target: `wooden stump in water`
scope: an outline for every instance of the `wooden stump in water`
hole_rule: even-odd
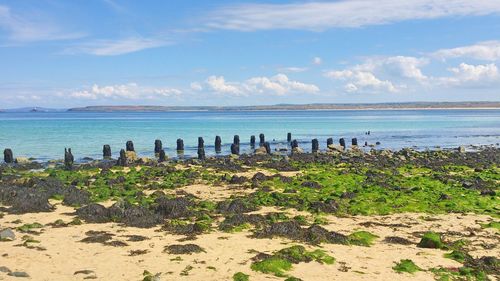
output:
[[[215,139],[215,152],[217,153],[221,153],[221,138],[220,136],[216,136]]]
[[[239,155],[239,145],[234,143],[232,144],[231,145],[231,154],[238,155]]]
[[[135,151],[133,142],[131,141],[127,141],[126,144],[126,151]]]
[[[287,133],[287,142],[290,143],[292,139],[292,135],[289,131],[289,133]]]
[[[156,141],[155,139],[155,145],[154,152],[155,154],[159,154],[162,149],[163,149],[162,145],[162,141],[157,139]]]
[[[240,144],[240,140],[239,135],[235,135],[233,139],[233,143],[239,146]]]
[[[165,149],[161,149],[159,152],[159,158],[158,162],[160,163],[166,161],[166,154],[164,150]]]
[[[250,138],[250,144],[253,149],[255,147],[256,139],[256,138],[253,134]]]
[[[271,149],[270,144],[269,142],[265,142],[264,145],[264,146],[266,150],[267,154],[271,154]]]
[[[127,160],[126,151],[123,149],[120,150],[120,155],[117,161],[117,165],[122,166],[127,166]]]
[[[111,148],[110,145],[104,145],[103,148],[103,158],[106,159],[110,159],[112,156]]]
[[[327,146],[333,145],[333,138],[328,138],[327,141]]]
[[[313,139],[312,142],[312,153],[315,153],[319,151],[319,143],[318,139]]]
[[[204,141],[202,137],[199,137],[198,140],[198,148],[197,152],[198,156],[198,159],[203,160],[205,159],[205,152],[204,145]]]
[[[65,149],[64,164],[66,169],[72,169],[72,168],[74,161],[74,156],[72,154],[71,148]]]
[[[352,146],[358,146],[358,143],[357,138],[352,138]]]
[[[299,147],[298,142],[297,140],[293,140],[291,143],[291,147],[292,149],[295,148]]]
[[[261,133],[259,136],[260,142],[260,146],[263,146],[265,142],[265,138],[264,134]]]
[[[178,140],[177,138],[177,149],[175,149],[179,152],[183,152],[184,150],[184,144],[183,140],[179,138]]]
[[[345,150],[346,146],[345,139],[344,138],[340,138],[339,141],[340,146],[342,146]]]
[[[14,162],[13,153],[11,149],[5,149],[4,152],[4,162],[7,163],[12,163]]]

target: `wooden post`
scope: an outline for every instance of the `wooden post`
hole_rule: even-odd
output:
[[[164,149],[161,149],[159,152],[159,158],[158,162],[160,163],[166,161],[166,155]]]
[[[65,151],[64,164],[67,170],[68,168],[68,170],[72,169],[72,168],[74,161],[74,156],[72,155],[71,148],[67,149],[65,147]]]
[[[260,142],[260,146],[263,146],[265,142],[265,137],[263,133],[262,132],[259,136]]]
[[[133,142],[131,141],[127,141],[126,144],[126,151],[135,151]]]
[[[352,138],[352,146],[358,146],[358,143],[357,138]]]
[[[328,138],[327,141],[327,146],[333,145],[333,138]]]
[[[110,145],[104,145],[103,148],[103,158],[106,159],[110,159],[112,156],[111,148]]]
[[[124,149],[121,149],[120,151],[120,155],[118,159],[117,164],[120,166],[125,166],[123,167],[127,166],[127,158],[126,153]]]
[[[291,147],[293,151],[294,148],[298,148],[299,147],[298,142],[297,140],[293,140],[291,143]]]
[[[156,141],[155,139],[155,145],[154,152],[155,154],[159,154],[162,149],[163,149],[162,145],[162,141],[157,139]]]
[[[312,153],[317,153],[319,150],[319,143],[318,139],[313,139],[312,142]]]
[[[238,155],[239,155],[239,145],[235,144],[234,142],[232,145],[231,143],[231,154]]]
[[[202,160],[206,159],[205,158],[204,141],[202,137],[199,137],[198,140],[198,149],[197,153],[198,155],[198,159]]]
[[[339,141],[340,146],[342,146],[345,150],[346,146],[345,139],[344,138],[340,138]]]
[[[11,149],[5,149],[4,152],[4,162],[7,163],[14,163],[13,153]]]
[[[239,146],[240,144],[240,140],[239,135],[235,135],[233,139],[233,143]]]
[[[289,133],[287,133],[287,142],[290,143],[292,139],[292,135],[289,131]]]
[[[253,134],[250,138],[250,142],[251,148],[254,148],[255,147],[256,139],[256,138]]]
[[[221,153],[221,138],[220,136],[216,136],[215,139],[215,152],[218,153],[216,154]]]
[[[265,142],[264,145],[265,148],[267,153],[270,154],[271,154],[271,153],[270,143],[269,142]]]
[[[179,152],[183,152],[184,150],[184,145],[183,140],[179,138],[178,140],[177,138],[177,149],[175,149]]]

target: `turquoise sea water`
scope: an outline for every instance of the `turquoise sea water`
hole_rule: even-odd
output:
[[[310,149],[311,138],[319,138],[320,147],[325,149],[327,137],[333,137],[336,143],[340,137],[345,137],[350,145],[350,138],[357,137],[359,144],[381,142],[380,148],[398,149],[403,147],[432,148],[439,146],[444,148],[462,145],[479,145],[500,143],[500,110],[368,110],[362,111],[351,110],[347,111],[277,111],[225,112],[99,113],[57,112],[59,113],[0,113],[0,149],[12,148],[16,157],[22,156],[45,160],[63,158],[64,147],[71,147],[76,158],[91,157],[98,158],[102,157],[102,144],[110,144],[115,157],[128,139],[134,141],[136,151],[141,155],[152,156],[155,139],[161,139],[168,155],[175,156],[176,138],[183,138],[186,148],[186,155],[195,155],[198,136],[204,136],[207,154],[214,154],[213,144],[216,135],[222,136],[223,154],[229,153],[229,146],[235,134],[240,135],[242,152],[249,151],[249,140],[251,135],[255,135],[258,143],[258,134],[263,132],[273,147],[286,145],[286,132],[291,132],[294,138],[300,141],[303,148]],[[372,131],[370,136],[365,135],[365,131]]]

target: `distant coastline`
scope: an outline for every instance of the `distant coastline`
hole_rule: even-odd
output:
[[[113,106],[94,106],[78,107],[66,109],[58,109],[35,107],[28,107],[9,109],[0,109],[0,113],[17,112],[143,112],[200,111],[294,111],[303,111],[308,110],[312,111],[331,110],[477,110],[500,109],[500,102],[491,102],[486,101],[482,102],[412,102],[390,103],[361,103],[301,104],[286,104],[266,105],[244,106],[161,106],[147,105],[135,106],[131,105]]]
[[[409,102],[407,103],[374,103],[352,104],[286,104],[270,105],[248,106],[91,106],[67,109],[71,112],[156,112],[179,111],[265,111],[302,110],[430,110],[455,109],[459,110],[476,109],[500,109],[500,102]]]

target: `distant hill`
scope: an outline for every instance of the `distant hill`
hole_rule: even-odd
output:
[[[0,112],[57,112],[66,111],[66,109],[55,109],[51,108],[35,107],[22,107],[24,108],[6,109],[0,109]]]
[[[354,104],[290,104],[250,106],[91,106],[67,109],[68,111],[75,112],[155,112],[178,111],[229,111],[272,110],[355,110],[398,109],[471,109],[475,108],[488,109],[500,109],[500,102],[410,102],[406,103],[376,103]]]

